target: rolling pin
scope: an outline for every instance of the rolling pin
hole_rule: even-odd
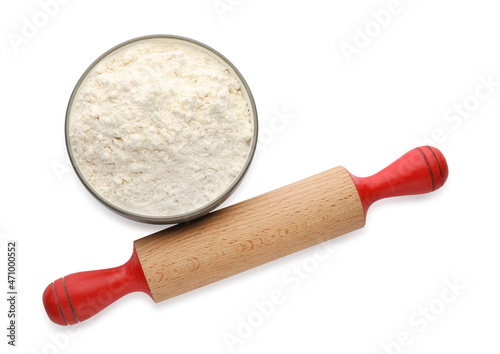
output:
[[[201,287],[363,227],[368,207],[379,199],[396,196],[428,193],[441,187],[448,177],[448,166],[442,153],[434,147],[423,146],[412,150],[375,175],[363,178],[352,175],[344,167],[337,167],[295,183],[211,213],[193,222],[177,225],[135,241],[132,257],[124,265],[109,269],[77,273],[56,280],[45,289],[43,296],[44,307],[50,319],[58,325],[72,325],[89,318],[128,293],[140,291],[147,293],[156,303]]]

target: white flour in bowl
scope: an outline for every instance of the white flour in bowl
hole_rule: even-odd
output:
[[[193,211],[208,204],[227,190],[244,166],[250,151],[253,127],[249,103],[237,78],[225,62],[191,43],[165,38],[156,38],[135,42],[106,56],[88,74],[78,89],[70,109],[69,124],[69,141],[74,160],[82,175],[98,194],[113,205],[136,214],[161,217],[178,215]]]

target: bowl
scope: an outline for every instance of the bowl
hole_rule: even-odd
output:
[[[244,177],[250,165],[254,155],[256,147],[258,134],[258,121],[255,103],[251,92],[244,78],[233,64],[221,54],[212,48],[202,43],[192,39],[184,37],[172,35],[150,35],[132,39],[122,43],[108,50],[92,63],[89,67],[83,74],[77,83],[72,93],[67,107],[65,124],[66,147],[72,165],[79,179],[90,193],[100,202],[105,206],[118,214],[127,218],[141,222],[156,224],[171,224],[190,221],[198,218],[210,212],[224,202],[235,190],[239,185]],[[73,108],[73,104],[82,84],[95,67],[103,60],[112,54],[127,47],[142,41],[154,41],[157,40],[165,40],[187,44],[195,47],[217,59],[224,65],[239,83],[244,97],[247,102],[250,113],[251,121],[251,125],[253,130],[248,153],[245,163],[230,185],[214,199],[202,206],[190,211],[172,215],[151,215],[134,211],[128,210],[109,201],[100,194],[84,176],[79,166],[74,154],[70,137],[71,114]]]

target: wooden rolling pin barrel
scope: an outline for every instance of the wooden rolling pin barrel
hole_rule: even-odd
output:
[[[198,288],[341,235],[363,227],[368,207],[378,199],[396,196],[427,193],[439,189],[445,182],[448,175],[447,163],[441,152],[434,147],[424,146],[412,150],[378,173],[370,177],[361,178],[350,174],[344,167],[337,167],[303,180],[217,211],[188,224],[180,224],[135,241],[133,254],[130,260],[122,266],[110,269],[77,273],[58,279],[47,287],[43,295],[43,303],[50,319],[58,325],[71,325],[88,319],[107,306],[128,293],[139,291],[149,294],[156,303]]]

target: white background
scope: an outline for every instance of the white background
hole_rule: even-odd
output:
[[[0,140],[1,162],[0,232],[2,236],[0,269],[1,289],[6,288],[5,238],[19,240],[19,326],[18,348],[9,349],[2,329],[0,352],[47,353],[229,353],[224,334],[237,335],[239,321],[255,314],[257,302],[269,299],[272,290],[283,291],[286,300],[248,336],[231,348],[238,353],[444,353],[498,352],[500,300],[497,214],[500,95],[499,6],[492,0],[456,1],[402,0],[383,28],[373,23],[375,13],[392,8],[389,1],[220,1],[215,4],[230,4],[223,13],[216,12],[213,0],[193,1],[71,1],[58,7],[32,37],[15,46],[9,38],[22,35],[23,17],[31,22],[43,8],[37,0],[2,2],[0,13],[2,54],[0,58],[1,119]],[[291,268],[310,262],[318,248],[312,248],[157,305],[142,293],[127,296],[93,318],[68,331],[48,321],[41,302],[42,291],[51,281],[73,272],[110,267],[124,263],[132,252],[132,241],[162,228],[126,220],[105,209],[85,190],[70,167],[64,144],[64,118],[67,101],[77,80],[90,63],[113,45],[138,36],[158,33],[183,35],[204,42],[227,56],[244,75],[255,96],[262,133],[255,159],[243,184],[225,205],[243,200],[341,164],[360,177],[375,172],[434,134],[433,145],[442,150],[450,165],[450,177],[444,188],[432,194],[381,201],[370,208],[366,228],[333,241],[334,252],[303,280],[295,291],[282,278]],[[447,282],[457,282],[466,289],[443,307],[441,297]],[[370,36],[352,56],[345,56],[340,47],[354,44],[367,25]],[[489,78],[497,83],[489,96],[474,97],[476,87]],[[451,117],[449,110],[468,101],[467,119]],[[431,306],[436,315],[422,323],[418,310]],[[7,325],[6,309],[0,313],[1,328]],[[394,344],[403,331],[405,347]],[[286,113],[288,124],[276,120]]]

